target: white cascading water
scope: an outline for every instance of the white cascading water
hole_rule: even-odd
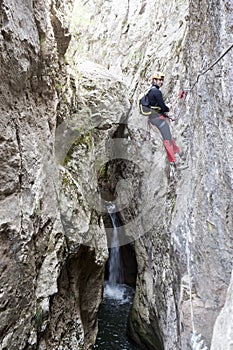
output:
[[[108,270],[109,274],[108,279],[105,283],[103,301],[100,308],[98,320],[99,324],[99,330],[96,343],[93,349],[111,349],[134,350],[139,348],[130,342],[126,334],[126,326],[129,313],[133,298],[134,292],[133,288],[123,283],[124,283],[123,273],[119,242],[119,236],[122,232],[119,228],[119,222],[115,205],[112,203],[107,203],[107,208],[112,224],[111,246],[108,264],[109,269]]]
[[[124,296],[125,288],[123,284],[123,275],[122,264],[120,252],[118,233],[118,219],[116,213],[116,206],[112,203],[107,203],[107,209],[112,222],[113,228],[112,240],[111,245],[112,247],[110,252],[109,263],[109,278],[105,286],[104,293],[104,297],[119,300],[124,301]]]

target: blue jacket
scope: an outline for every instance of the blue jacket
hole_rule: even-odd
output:
[[[161,91],[159,90],[159,86],[153,84],[149,92],[148,93],[149,104],[152,108],[153,107],[159,106],[161,109],[161,113],[169,112],[169,108],[165,105]]]

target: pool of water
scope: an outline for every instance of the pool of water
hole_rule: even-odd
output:
[[[126,328],[127,320],[129,312],[132,302],[134,293],[133,289],[126,285],[116,285],[118,286],[113,288],[106,284],[104,291],[104,296],[103,301],[100,308],[98,321],[99,327],[98,325],[99,331],[97,337],[96,343],[93,349],[106,350],[141,350],[138,346],[130,342],[126,335]]]

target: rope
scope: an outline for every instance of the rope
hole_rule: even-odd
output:
[[[209,66],[204,70],[198,74],[195,81],[191,87],[191,88],[187,90],[183,89],[179,94],[178,97],[183,100],[183,102],[178,113],[176,117],[174,118],[168,117],[173,121],[175,121],[179,119],[181,115],[181,113],[185,104],[188,93],[191,93],[195,86],[197,84],[200,77],[200,76],[205,74],[215,66],[233,47],[233,44],[232,44],[220,55],[221,56],[217,59]]]
[[[176,121],[180,118],[182,110],[185,105],[186,101],[186,96],[187,98],[188,93],[191,93],[195,86],[197,84],[200,77],[200,76],[205,74],[217,64],[233,47],[233,44],[232,44],[220,55],[221,56],[217,59],[209,66],[204,70],[198,74],[195,81],[191,87],[190,89],[182,89],[178,96],[182,101],[181,107],[180,108],[175,118],[174,118],[167,116],[171,121]],[[148,116],[147,122],[147,126],[146,139],[147,141],[151,139],[151,125]]]
[[[182,90],[179,94],[178,96],[181,100],[182,98],[182,103],[180,108],[175,118],[170,117],[168,118],[172,121],[175,121],[179,119],[184,106],[185,106],[186,100],[186,99],[188,92],[184,90]]]
[[[202,72],[198,74],[196,80],[193,85],[190,89],[189,92],[191,92],[197,83],[200,77],[200,76],[205,74],[217,64],[233,47],[233,44],[231,44],[220,56],[217,60],[216,60],[208,67]]]

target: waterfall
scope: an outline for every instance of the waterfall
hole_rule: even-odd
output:
[[[119,220],[117,214],[115,204],[107,202],[106,205],[112,224],[112,229],[111,246],[108,263],[109,270],[108,279],[105,283],[103,300],[100,308],[98,320],[99,324],[99,330],[96,343],[93,349],[111,349],[134,350],[140,349],[130,342],[126,334],[126,328],[128,317],[134,294],[133,288],[124,284],[123,272],[123,268],[120,251],[119,240],[120,231],[119,228]]]
[[[107,208],[112,224],[113,228],[112,235],[110,255],[108,263],[109,265],[109,275],[108,280],[105,285],[104,294],[105,297],[124,301],[124,296],[125,288],[123,284],[123,273],[121,257],[120,253],[119,240],[118,236],[119,232],[118,230],[119,222],[116,212],[116,206],[112,203],[108,203]]]

